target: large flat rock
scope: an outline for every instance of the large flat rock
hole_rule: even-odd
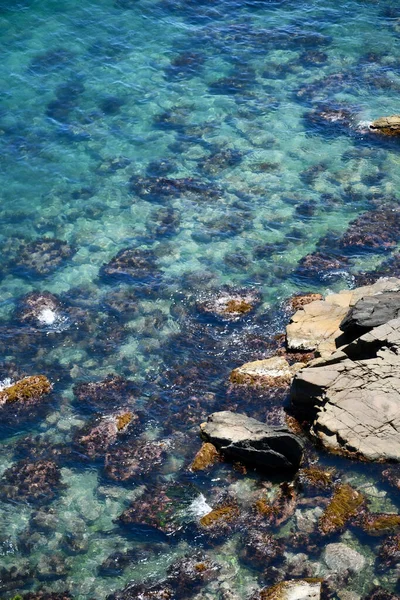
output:
[[[206,422],[200,426],[202,438],[213,444],[228,458],[244,462],[254,466],[272,470],[279,469],[297,469],[302,458],[303,450],[303,444],[299,437],[293,434],[286,427],[273,427],[245,415],[227,411],[222,411],[211,414]]]
[[[353,290],[345,290],[339,293],[328,295],[325,300],[318,300],[305,305],[293,315],[290,324],[286,327],[287,345],[289,350],[294,351],[298,350],[305,351],[317,351],[320,356],[326,357],[335,351],[342,334],[339,326],[351,308],[361,299],[387,292],[395,292],[400,291],[400,280],[396,278],[381,278],[373,285],[361,287]]]
[[[302,415],[316,413],[312,431],[328,450],[374,461],[400,461],[400,319],[393,319],[387,323],[375,328],[325,359],[318,360],[296,374],[291,389],[292,406]]]

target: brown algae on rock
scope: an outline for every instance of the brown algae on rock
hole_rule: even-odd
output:
[[[356,517],[361,509],[365,504],[365,499],[363,495],[354,489],[348,484],[340,484],[335,491],[332,499],[319,520],[319,527],[321,532],[326,535],[341,531],[352,517]]]
[[[126,428],[132,420],[133,419],[133,415],[131,412],[127,412],[120,415],[116,416],[116,424],[118,431],[120,431]]]
[[[203,516],[200,520],[200,525],[206,528],[211,527],[220,523],[227,523],[238,517],[239,513],[238,507],[233,505],[227,505],[215,509]]]
[[[25,378],[8,387],[0,392],[0,406],[3,404],[20,401],[22,402],[34,399],[37,399],[44,395],[48,394],[52,390],[52,385],[45,375],[33,375]]]

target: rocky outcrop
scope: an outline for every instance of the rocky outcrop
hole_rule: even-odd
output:
[[[316,360],[297,374],[293,382],[291,393],[293,407],[302,413],[316,410],[317,414],[312,429],[314,435],[319,438],[327,449],[365,459],[379,461],[400,461],[400,380],[398,375],[400,367],[400,319],[394,319],[364,335],[336,352],[326,359]]]
[[[371,123],[369,127],[370,131],[384,135],[389,136],[400,136],[400,115],[392,115],[385,117],[381,117],[375,120]]]
[[[237,321],[255,310],[261,301],[261,297],[258,291],[253,289],[239,289],[231,288],[227,286],[218,292],[213,294],[209,294],[204,298],[199,299],[196,304],[197,308],[201,313],[212,316],[223,321]]]
[[[396,278],[379,279],[375,284],[351,290],[345,290],[337,294],[331,294],[324,300],[318,300],[307,304],[294,314],[286,329],[288,350],[298,350],[307,351],[316,350],[320,356],[329,356],[340,343],[341,334],[340,325],[350,309],[361,299],[386,292],[396,292],[400,290],[400,280]]]
[[[303,452],[303,444],[299,437],[293,434],[285,427],[273,427],[242,414],[226,411],[212,413],[206,422],[200,426],[202,438],[216,446],[226,458],[235,460],[266,469],[297,469],[301,461]]]

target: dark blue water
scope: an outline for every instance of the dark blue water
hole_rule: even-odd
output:
[[[225,600],[226,589],[244,599],[258,586],[295,574],[289,562],[301,551],[290,541],[305,511],[313,522],[318,516],[318,506],[305,507],[273,533],[285,546],[287,565],[260,574],[240,559],[241,534],[254,525],[245,519],[214,541],[198,532],[198,519],[218,503],[219,494],[230,494],[245,515],[268,479],[250,473],[247,477],[224,464],[205,474],[193,474],[188,468],[199,446],[198,425],[214,410],[230,407],[273,422],[285,396],[231,390],[227,383],[230,371],[241,363],[272,354],[289,316],[281,306],[292,293],[309,290],[325,293],[396,272],[396,250],[400,235],[395,213],[399,202],[399,153],[397,141],[381,141],[368,134],[367,123],[380,115],[397,113],[400,84],[400,9],[391,1],[346,2],[124,0],[0,2],[1,81],[0,116],[0,266],[1,288],[0,317],[1,380],[4,386],[26,375],[45,374],[54,386],[48,403],[25,418],[18,416],[0,426],[2,448],[0,470],[6,472],[20,461],[55,461],[57,473],[43,475],[53,492],[37,497],[4,497],[0,504],[0,591],[4,599],[33,590],[69,591],[75,599],[105,598],[131,581],[164,578],[166,569],[177,557],[202,549],[221,566],[217,576],[195,596]],[[180,524],[171,535],[123,525],[118,518],[134,497],[159,497],[161,487],[177,483],[183,490],[175,512]],[[396,511],[396,498],[381,485],[380,469],[315,455],[315,460],[338,466],[340,475],[367,494],[374,510]],[[377,582],[392,590],[397,572],[372,571],[379,543],[348,531],[342,540],[365,556],[365,568],[336,585],[361,596]],[[232,323],[202,312],[201,303],[228,289],[252,289],[260,299],[254,312]],[[78,440],[94,427],[122,412],[136,413],[131,425],[106,448],[91,451]],[[26,293],[52,293],[53,303],[33,321],[26,318]],[[314,555],[304,554],[314,576],[326,575],[322,541]],[[102,381],[110,374],[124,378],[90,392],[80,384]],[[107,570],[104,562],[117,551],[125,556],[121,567]],[[110,262],[126,248],[132,253]]]

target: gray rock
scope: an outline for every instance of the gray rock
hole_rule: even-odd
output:
[[[378,327],[337,351],[327,358],[314,361],[311,365],[296,374],[291,389],[292,406],[300,413],[314,413],[315,417],[312,433],[319,438],[327,449],[360,458],[377,461],[400,461],[400,319],[395,319]]]
[[[252,465],[268,469],[297,469],[301,461],[303,452],[303,444],[299,437],[293,434],[286,427],[273,427],[242,414],[235,413],[228,411],[222,411],[211,414],[206,422],[200,426],[202,438],[216,446],[228,458],[241,461]]]
[[[400,291],[395,292],[386,292],[378,295],[365,297],[358,301],[342,321],[339,328],[348,335],[354,338],[359,336],[365,333],[374,327],[384,324],[393,319],[400,317]]]
[[[343,543],[333,543],[327,545],[324,552],[323,557],[326,564],[329,569],[340,575],[348,572],[355,573],[363,569],[366,561],[363,555]]]

